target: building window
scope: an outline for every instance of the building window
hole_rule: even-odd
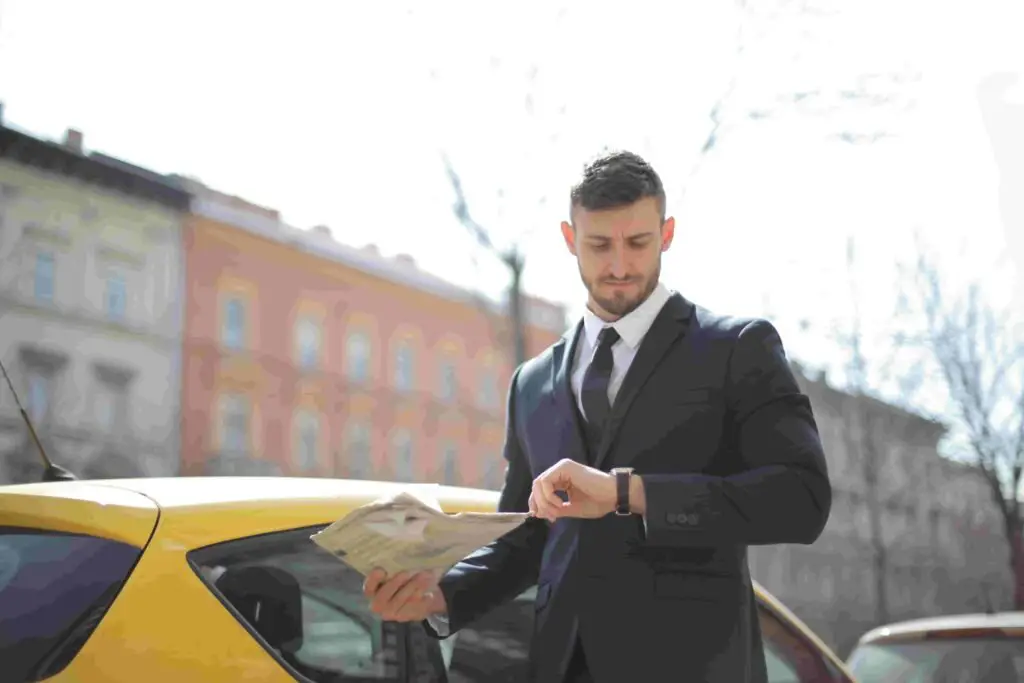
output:
[[[127,402],[126,387],[98,378],[94,400],[94,411],[97,428],[104,434],[111,435],[120,433],[124,424],[124,420],[128,407]]]
[[[320,430],[320,422],[318,414],[304,410],[296,415],[293,427],[293,456],[295,465],[301,470],[309,470],[315,468],[319,460]]]
[[[221,429],[222,435],[221,450],[227,454],[237,456],[244,456],[248,454],[250,443],[250,405],[246,396],[235,394],[223,396],[221,403]]]
[[[499,402],[499,396],[497,372],[492,368],[486,368],[480,376],[478,391],[478,402],[481,407],[491,409],[496,408]]]
[[[55,280],[55,259],[53,254],[49,252],[39,252],[36,256],[34,275],[34,295],[37,301],[51,302],[54,300]]]
[[[108,317],[114,320],[123,320],[126,311],[127,299],[127,286],[124,276],[120,273],[113,273],[107,279],[105,297],[105,309]]]
[[[365,332],[354,331],[349,333],[346,343],[346,373],[351,380],[357,382],[366,382],[369,378],[371,348],[369,336]]]
[[[226,348],[237,350],[244,347],[246,318],[245,302],[240,297],[232,296],[225,303],[222,332],[222,343]]]
[[[48,418],[52,403],[52,394],[53,384],[51,375],[40,368],[32,368],[28,369],[27,384],[26,411],[34,424],[44,423]]]
[[[411,433],[406,429],[399,429],[393,434],[391,442],[392,467],[395,480],[409,482],[413,480],[413,445]]]
[[[457,368],[455,359],[449,357],[443,359],[439,368],[439,380],[438,395],[441,401],[448,403],[454,402],[457,397],[458,388],[457,377]]]
[[[395,388],[402,393],[407,393],[413,391],[414,387],[414,351],[409,341],[402,341],[395,347],[395,365],[394,374]]]
[[[458,485],[458,450],[456,444],[449,442],[444,442],[441,448],[440,457],[440,483],[446,485]]]
[[[317,321],[309,318],[300,318],[296,325],[295,337],[296,345],[296,360],[299,366],[304,369],[311,369],[317,367],[320,359],[321,341],[321,327]]]
[[[350,477],[358,479],[368,478],[372,473],[372,433],[368,424],[361,421],[354,421],[349,423],[346,435],[345,457]]]
[[[493,452],[486,452],[483,456],[483,470],[482,483],[485,488],[496,490],[500,490],[504,485],[506,462],[500,454]]]

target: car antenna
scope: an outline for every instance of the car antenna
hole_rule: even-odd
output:
[[[64,468],[54,464],[48,457],[27,413],[21,404],[16,391],[3,364],[0,360],[0,368],[17,406],[28,429],[31,437],[43,461],[45,467],[42,479],[46,482],[57,481],[72,481],[78,479],[72,473]]]

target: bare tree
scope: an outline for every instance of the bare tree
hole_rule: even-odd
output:
[[[491,236],[490,232],[482,226],[471,216],[462,186],[462,179],[446,156],[444,160],[445,169],[455,195],[453,210],[456,217],[480,246],[495,256],[509,269],[510,277],[508,298],[509,302],[508,322],[511,341],[513,367],[517,367],[526,360],[526,324],[523,308],[522,277],[525,266],[525,257],[516,243],[504,248],[498,246]],[[485,314],[490,318],[490,311],[485,309]]]
[[[887,510],[898,510],[906,506],[890,483],[890,472],[901,465],[901,449],[908,436],[910,413],[881,399],[882,387],[895,387],[903,396],[912,393],[919,376],[915,367],[901,362],[902,343],[899,336],[884,332],[886,352],[870,351],[865,348],[871,340],[864,327],[862,313],[862,296],[859,290],[855,239],[851,236],[847,238],[846,265],[851,308],[847,324],[834,327],[831,337],[842,352],[847,397],[843,402],[843,440],[848,460],[863,488],[863,504],[867,512],[867,541],[872,553],[871,562],[875,594],[875,618],[880,624],[889,621],[891,614],[888,585],[891,574],[890,539],[887,539],[885,519]],[[897,301],[897,309],[902,308],[902,301]]]
[[[1002,311],[987,298],[977,281],[958,292],[941,276],[936,261],[922,248],[913,272],[924,328],[920,340],[937,370],[937,377],[945,390],[951,415],[955,420],[953,448],[957,457],[974,464],[987,485],[993,502],[1001,517],[1002,527],[1009,550],[1010,572],[1013,578],[1015,609],[1024,609],[1024,545],[1020,492],[1024,467],[1024,335],[1009,311]]]

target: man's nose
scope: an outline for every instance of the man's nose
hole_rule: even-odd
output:
[[[610,269],[610,273],[614,278],[619,279],[625,278],[627,272],[624,248],[620,245],[616,245],[612,251]]]

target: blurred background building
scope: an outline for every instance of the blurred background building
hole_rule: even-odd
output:
[[[207,188],[196,180],[178,179],[195,199],[185,232],[187,279],[184,355],[183,474],[272,473],[423,481],[498,486],[503,475],[504,404],[511,367],[504,310],[500,305],[418,269],[410,256],[384,257],[371,245],[358,248],[335,241],[325,226],[303,231],[286,225],[275,212]],[[531,355],[551,344],[566,330],[562,307],[529,297],[527,337]]]
[[[813,376],[795,363],[801,386],[811,400],[823,440],[833,486],[833,503],[830,519],[821,537],[812,546],[786,545],[751,548],[751,574],[799,615],[825,640],[845,656],[861,634],[878,624],[925,616],[1005,608],[1014,603],[1007,546],[999,527],[1001,520],[985,484],[975,469],[939,456],[938,445],[946,430],[943,425],[867,396],[856,396],[831,386],[824,375]]]
[[[55,459],[84,476],[175,474],[179,469],[178,457],[182,312],[182,220],[188,208],[188,195],[165,178],[99,153],[83,153],[83,135],[69,129],[62,144],[41,140],[4,126],[0,129],[0,354],[45,445]],[[0,393],[0,482],[36,478],[42,467],[6,386]]]

